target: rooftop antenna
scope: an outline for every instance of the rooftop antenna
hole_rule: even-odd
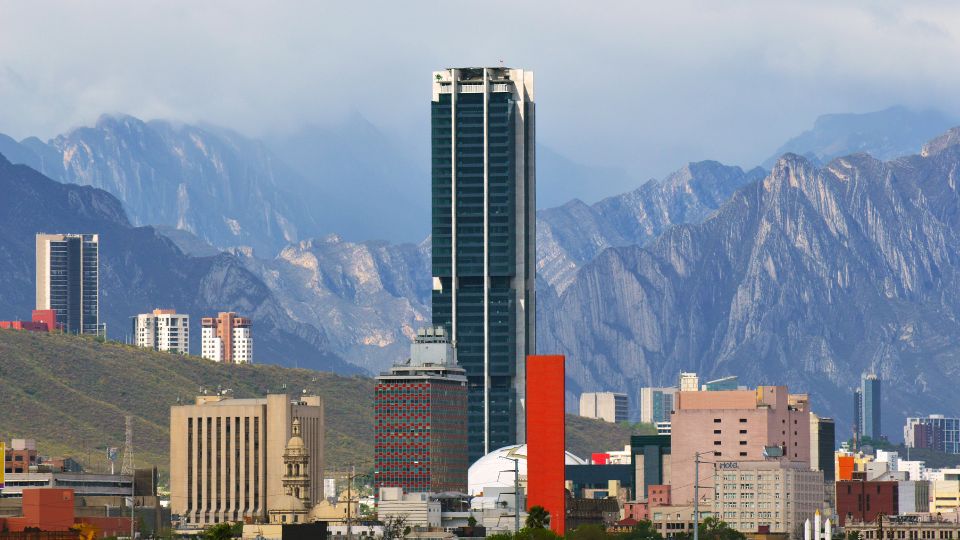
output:
[[[501,68],[504,67],[504,61],[501,57],[499,60],[499,64]]]

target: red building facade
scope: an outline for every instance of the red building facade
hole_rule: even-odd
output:
[[[898,514],[898,483],[894,481],[876,481],[845,480],[836,482],[837,513],[839,517],[839,526],[844,526],[849,520],[855,523],[874,522],[879,514],[894,515]]]
[[[467,381],[463,370],[452,363],[452,352],[440,328],[420,332],[413,346],[410,360],[379,376],[375,391],[375,487],[401,487],[408,492],[466,492],[468,463],[467,442]]]
[[[527,357],[526,380],[527,500],[527,509],[536,506],[543,506],[550,514],[550,528],[559,535],[565,535],[566,501],[565,478],[565,357],[561,355]]]

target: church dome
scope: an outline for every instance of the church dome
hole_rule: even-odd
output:
[[[307,512],[303,502],[299,499],[291,495],[281,495],[270,500],[271,512],[282,513],[296,513]]]

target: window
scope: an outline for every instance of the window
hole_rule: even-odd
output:
[[[715,434],[721,434],[721,430],[717,429],[712,432]]]
[[[717,446],[721,445],[721,441],[716,440],[712,443],[716,446]]]
[[[739,423],[747,423],[747,419],[745,418],[740,418],[739,421]]]
[[[715,423],[721,423],[721,419],[719,418],[714,418],[713,421]]]
[[[742,446],[743,446],[747,445],[747,441],[743,440],[742,440],[738,443]]]
[[[743,429],[738,431],[740,432],[738,433],[743,434],[747,434],[747,430]]]
[[[747,456],[747,452],[739,452],[739,456],[741,457],[745,457]]]

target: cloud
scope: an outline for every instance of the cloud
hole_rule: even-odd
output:
[[[960,113],[955,97],[960,89],[960,6],[949,2],[560,2],[485,2],[123,2],[6,2],[0,7],[0,133],[49,136],[111,112],[222,124],[253,135],[291,130],[304,123],[335,123],[357,110],[383,129],[411,141],[425,160],[428,144],[428,99],[431,71],[440,67],[505,63],[535,70],[540,140],[578,162],[625,168],[635,180],[660,175],[690,160],[711,158],[747,166],[757,163],[790,136],[807,127],[820,113],[869,111],[896,104]],[[602,186],[603,194],[632,186]]]

